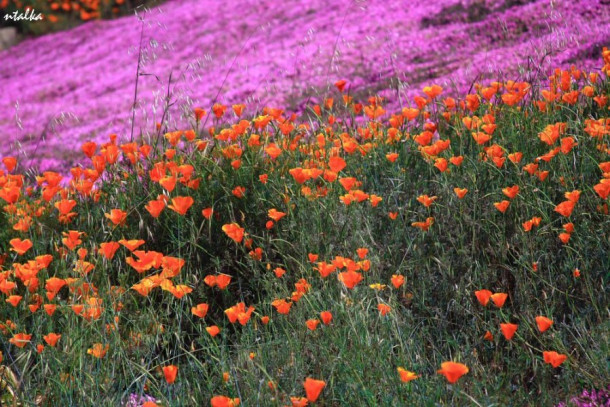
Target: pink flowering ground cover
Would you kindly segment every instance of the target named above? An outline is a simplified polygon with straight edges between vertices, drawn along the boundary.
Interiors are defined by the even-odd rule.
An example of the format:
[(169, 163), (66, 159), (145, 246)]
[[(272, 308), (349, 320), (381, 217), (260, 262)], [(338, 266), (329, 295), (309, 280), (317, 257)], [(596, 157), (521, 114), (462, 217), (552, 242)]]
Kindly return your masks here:
[[(212, 103), (245, 103), (253, 112), (267, 105), (284, 107), (297, 111), (328, 94), (334, 81), (346, 78), (351, 93), (361, 98), (374, 94), (385, 96), (391, 113), (393, 107), (408, 104), (424, 84), (438, 83), (452, 93), (468, 91), (474, 81), (513, 78), (528, 80), (547, 75), (552, 67), (567, 67), (573, 64), (585, 69), (598, 69), (601, 47), (610, 43), (610, 9), (604, 0), (554, 1), (499, 0), (495, 1), (443, 0), (410, 2), (394, 0), (349, 1), (345, 0), (277, 1), (229, 0), (169, 1), (159, 7), (113, 21), (92, 21), (75, 29), (28, 40), (0, 53), (0, 156), (17, 155), (22, 162), (42, 170), (61, 170), (77, 156), (81, 143), (88, 140), (105, 141), (112, 132), (127, 140), (133, 135), (150, 135), (162, 119), (170, 127), (187, 126), (185, 116), (196, 105), (209, 111)], [(134, 114), (133, 110), (138, 59), (141, 68)]]

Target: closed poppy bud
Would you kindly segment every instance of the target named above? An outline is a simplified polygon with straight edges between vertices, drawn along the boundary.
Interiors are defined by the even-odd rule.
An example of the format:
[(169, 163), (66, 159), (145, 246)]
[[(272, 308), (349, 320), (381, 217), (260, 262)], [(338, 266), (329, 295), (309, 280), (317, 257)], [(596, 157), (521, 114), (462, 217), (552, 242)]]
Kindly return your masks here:
[(167, 383), (169, 384), (173, 384), (175, 382), (178, 370), (178, 367), (174, 365), (169, 365), (162, 368)]
[(575, 278), (579, 278), (581, 274), (579, 269), (577, 268), (575, 269), (574, 269), (573, 273), (573, 277)]
[(230, 375), (229, 377), (229, 372), (223, 372), (223, 382), (227, 383), (229, 381)]
[(268, 324), (270, 319), (269, 316), (262, 316), (261, 318), (261, 322), (263, 325), (267, 325)]
[(484, 340), (491, 341), (493, 340), (493, 336), (491, 332), (490, 331), (486, 331), (485, 335), (484, 336)]

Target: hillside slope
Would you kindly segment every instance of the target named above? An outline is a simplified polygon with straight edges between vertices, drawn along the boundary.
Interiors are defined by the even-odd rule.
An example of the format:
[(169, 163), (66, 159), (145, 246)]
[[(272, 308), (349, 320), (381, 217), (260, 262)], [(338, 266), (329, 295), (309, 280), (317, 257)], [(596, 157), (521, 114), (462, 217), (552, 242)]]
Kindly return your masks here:
[(62, 169), (62, 163), (87, 139), (106, 140), (110, 132), (129, 138), (140, 35), (143, 45), (141, 75), (138, 83), (135, 133), (153, 131), (155, 122), (160, 122), (171, 73), (170, 126), (184, 124), (181, 114), (190, 106), (209, 108), (216, 99), (222, 103), (246, 103), (251, 110), (269, 104), (301, 109), (311, 95), (322, 95), (337, 79), (348, 79), (352, 92), (361, 97), (376, 91), (388, 98), (390, 105), (418, 92), (422, 84), (437, 83), (454, 90), (466, 91), (475, 79), (499, 78), (499, 72), (514, 74), (530, 72), (521, 78), (530, 81), (534, 72), (545, 74), (549, 68), (577, 63), (581, 67), (595, 69), (602, 45), (610, 43), (610, 8), (603, 0), (557, 1), (498, 0), (494, 1), (441, 0), (410, 5), (403, 1), (287, 0), (279, 5), (273, 1), (233, 0), (229, 2), (185, 0), (169, 2), (140, 16), (133, 16), (111, 21), (93, 21), (72, 30), (26, 41), (0, 54), (0, 156), (28, 153), (27, 163), (40, 164), (40, 169)]

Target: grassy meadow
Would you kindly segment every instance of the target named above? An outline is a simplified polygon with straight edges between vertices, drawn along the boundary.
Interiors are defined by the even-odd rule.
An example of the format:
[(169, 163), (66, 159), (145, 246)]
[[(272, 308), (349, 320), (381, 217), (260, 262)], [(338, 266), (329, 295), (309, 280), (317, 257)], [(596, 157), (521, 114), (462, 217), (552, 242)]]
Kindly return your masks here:
[(16, 158), (4, 156), (0, 179), (0, 395), (2, 405), (27, 406), (238, 406), (437, 406), (555, 406), (588, 389), (604, 389), (609, 380), (610, 185), (609, 50), (604, 49), (597, 72), (557, 69), (547, 81), (529, 83), (509, 80), (475, 85), (470, 93), (451, 98), (441, 86), (431, 84), (398, 110), (386, 111), (383, 97), (353, 98), (349, 81), (339, 81), (326, 98), (297, 115), (272, 106), (251, 114), (244, 105), (216, 105), (208, 111), (194, 108), (187, 128), (158, 126), (154, 136), (123, 142), (112, 134), (105, 143), (85, 142), (81, 149), (89, 165), (73, 167), (69, 174), (31, 172)]

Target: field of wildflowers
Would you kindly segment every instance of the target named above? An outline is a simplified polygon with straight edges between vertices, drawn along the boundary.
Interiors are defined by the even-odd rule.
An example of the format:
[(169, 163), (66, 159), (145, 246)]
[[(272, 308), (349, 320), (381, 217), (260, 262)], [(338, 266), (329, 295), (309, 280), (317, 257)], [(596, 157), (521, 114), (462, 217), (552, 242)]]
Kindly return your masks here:
[[(493, 26), (493, 18), (532, 15), (526, 30), (533, 30), (536, 12), (542, 13), (543, 2), (427, 2), (411, 9), (411, 53), (428, 41), (430, 54), (417, 63), (397, 57), (392, 63), (414, 76), (413, 86), (377, 65), (374, 77), (361, 76), (340, 45), (349, 38), (373, 23), (351, 22), (361, 12), (388, 28), (406, 12), (396, 3), (355, 3), (338, 28), (314, 0), (310, 12), (261, 6), (258, 17), (271, 25), (257, 28), (257, 48), (230, 53), (248, 31), (248, 19), (231, 17), (226, 8), (247, 9), (245, 0), (213, 3), (204, 11), (187, 1), (165, 3), (173, 26), (152, 30), (151, 16), (88, 23), (74, 30), (31, 39), (0, 55), (11, 63), (1, 71), (4, 103), (20, 99), (18, 113), (1, 110), (0, 188), (0, 404), (31, 406), (340, 406), (463, 405), (608, 406), (610, 335), (608, 282), (610, 278), (610, 50), (602, 45), (608, 26), (583, 23), (586, 18), (607, 22), (608, 12), (601, 2), (552, 3), (573, 18), (560, 28), (580, 39), (551, 57), (560, 67), (547, 70), (545, 58), (527, 69), (521, 56), (503, 57), (511, 50), (542, 49), (543, 35), (519, 44), (517, 27), (501, 35), (514, 37), (510, 46), (496, 38), (465, 56), (441, 50), (453, 32)], [(296, 39), (274, 31), (272, 14), (288, 22), (306, 16), (336, 41), (306, 40), (293, 77), (282, 53)], [(251, 55), (250, 63), (222, 61), (226, 69), (190, 61), (199, 41), (226, 45), (226, 55)], [(496, 54), (499, 78), (477, 65), (479, 75), (465, 69), (459, 58), (487, 60)], [(101, 43), (111, 38), (119, 45), (141, 39), (144, 46), (129, 54), (113, 50), (101, 55)], [(219, 18), (199, 27), (197, 13), (218, 13)], [(24, 74), (28, 60), (49, 61), (43, 86), (44, 68), (35, 64)], [(151, 93), (175, 69), (165, 93)], [(51, 43), (73, 47), (61, 60)], [(75, 109), (53, 123), (52, 109)], [(181, 46), (150, 37), (170, 33)], [(437, 67), (434, 74), (423, 74), (426, 62)], [(33, 85), (15, 82), (20, 71)], [(370, 55), (386, 52), (379, 46), (370, 45)], [(140, 59), (139, 91), (133, 89)], [(81, 48), (89, 46), (99, 51), (91, 56)], [(325, 53), (343, 50), (329, 61)], [(390, 45), (390, 36), (373, 39)]]
[[(531, 80), (538, 75), (547, 75), (554, 67), (568, 68), (577, 62), (580, 69), (593, 69), (603, 46), (610, 42), (610, 8), (605, 0), (492, 0), (383, 1), (321, 0), (286, 0), (278, 8), (275, 1), (244, 0), (216, 1), (166, 1), (160, 7), (111, 21), (92, 21), (75, 29), (27, 40), (12, 49), (1, 52), (0, 133), (10, 135), (10, 140), (0, 144), (0, 155), (16, 155), (42, 170), (67, 171), (80, 144), (87, 140), (105, 141), (108, 134), (150, 134), (158, 122), (166, 122), (166, 129), (185, 126), (192, 106), (210, 106), (216, 102), (227, 104), (246, 103), (251, 114), (265, 106), (280, 106), (289, 111), (301, 111), (313, 97), (319, 104), (337, 79), (349, 78), (351, 94), (364, 98), (374, 94), (388, 98), (388, 106), (394, 109), (405, 107), (425, 84), (437, 83), (454, 95), (467, 93), (476, 80)], [(135, 93), (137, 70), (140, 74)]]

